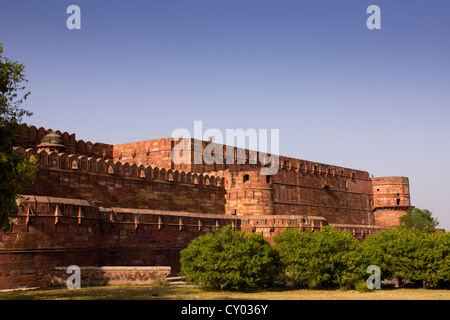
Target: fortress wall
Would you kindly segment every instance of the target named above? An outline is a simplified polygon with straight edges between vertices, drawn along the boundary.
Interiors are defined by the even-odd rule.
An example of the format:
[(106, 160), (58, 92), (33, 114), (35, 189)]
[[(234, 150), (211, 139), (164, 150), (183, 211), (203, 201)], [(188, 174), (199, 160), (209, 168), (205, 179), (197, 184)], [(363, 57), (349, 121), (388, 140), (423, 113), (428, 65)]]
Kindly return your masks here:
[[(228, 169), (235, 171), (242, 171), (255, 170), (261, 166), (254, 164), (249, 164), (250, 156), (250, 150), (222, 145), (217, 145), (215, 151), (207, 149), (208, 153), (214, 155), (222, 150), (223, 160), (209, 164), (205, 162), (203, 157), (205, 148), (211, 148), (210, 142), (193, 139), (176, 139), (172, 141), (172, 138), (157, 139), (114, 145), (113, 150), (114, 160), (119, 161), (147, 165), (157, 166), (161, 168), (172, 169), (201, 173), (215, 171), (224, 171)], [(190, 162), (186, 163), (176, 164), (172, 162), (172, 150), (189, 150)], [(233, 164), (226, 164), (227, 149), (231, 150)], [(243, 163), (238, 166), (235, 165), (239, 163)], [(183, 153), (179, 153), (180, 157)]]
[(281, 158), (282, 161), (278, 172), (272, 176), (261, 175), (260, 170), (248, 171), (225, 171), (227, 196), (225, 210), (226, 214), (247, 215), (272, 215), (323, 216), (331, 223), (340, 224), (352, 224), (371, 225), (375, 224), (372, 208), (372, 185), (367, 172), (342, 168), (294, 159)]
[(171, 157), (172, 143), (171, 138), (165, 138), (161, 139), (157, 139), (115, 145), (113, 147), (113, 159), (116, 161), (135, 163), (139, 165), (149, 165), (167, 169), (175, 169), (172, 165)]
[[(89, 141), (77, 140), (75, 134), (71, 134), (57, 130), (55, 130), (62, 138), (66, 147), (65, 152), (69, 154), (85, 155), (90, 157), (111, 159), (113, 155), (113, 146), (108, 144), (100, 143), (93, 143)], [(34, 126), (29, 126), (27, 130), (21, 135), (16, 137), (17, 144), (27, 149), (30, 148), (35, 148), (41, 141), (44, 136), (52, 131), (52, 129), (46, 129), (42, 127), (37, 128)]]
[(407, 212), (408, 211), (404, 210), (393, 208), (379, 208), (374, 211), (375, 220), (376, 224), (382, 227), (389, 228), (394, 228), (399, 226), (400, 224), (400, 217), (406, 214)]
[(273, 176), (272, 183), (274, 192), (275, 214), (306, 215), (325, 217), (330, 224), (352, 224), (371, 225), (375, 224), (372, 208), (372, 186), (367, 172), (353, 170), (301, 161), (297, 160), (293, 166), (283, 164), (279, 172)]
[[(265, 166), (269, 166), (270, 163), (265, 165), (261, 163), (261, 156), (258, 152), (247, 149), (218, 144), (213, 147), (211, 141), (203, 141), (195, 139), (181, 139), (163, 138), (158, 139), (114, 145), (114, 160), (119, 161), (147, 165), (157, 166), (161, 168), (181, 170), (195, 172), (208, 172), (229, 170), (231, 172), (256, 171)], [(347, 168), (310, 161), (297, 159), (283, 156), (279, 156), (279, 170), (283, 170), (299, 172), (307, 172), (353, 179), (369, 180), (369, 172)], [(190, 150), (190, 163), (178, 164), (172, 163), (171, 159), (172, 151), (175, 147), (178, 151), (183, 149)], [(208, 154), (216, 155), (221, 149), (222, 153), (222, 158), (221, 163), (215, 163), (209, 164), (204, 161), (205, 148)], [(230, 163), (227, 164), (227, 156)], [(182, 157), (182, 152), (178, 154)]]
[[(51, 268), (58, 266), (68, 266), (80, 261), (85, 265), (98, 265), (97, 245), (100, 235), (100, 218), (98, 210), (91, 202), (83, 200), (62, 199), (33, 196), (25, 196), (29, 199), (23, 212), (19, 213), (18, 217), (12, 220), (12, 231), (7, 233), (0, 233), (0, 289), (11, 289), (25, 287), (44, 287), (48, 285), (47, 277)], [(80, 212), (83, 217), (79, 220)]]
[[(141, 209), (99, 207), (96, 203), (85, 200), (25, 195), (26, 202), (24, 208), (12, 222), (12, 232), (0, 233), (0, 290), (27, 287), (45, 287), (51, 285), (55, 275), (53, 271), (73, 265), (81, 267), (130, 266), (170, 266), (173, 274), (179, 273), (179, 252), (194, 239), (203, 234), (211, 233), (213, 229), (229, 225), (234, 229), (252, 233), (261, 233), (273, 244), (273, 237), (288, 228), (300, 228), (304, 230), (319, 230), (328, 223), (324, 217), (281, 215), (260, 215), (240, 217), (234, 216)], [(358, 225), (336, 225), (339, 229), (351, 231), (355, 237), (362, 238), (376, 231), (380, 228)], [(102, 276), (97, 274), (96, 281), (103, 281)]]
[(256, 215), (254, 216), (244, 216), (240, 217), (240, 230), (251, 233), (261, 233), (270, 243), (274, 244), (274, 237), (289, 228), (296, 228), (304, 231), (309, 230), (313, 231), (318, 230), (329, 224), (325, 218), (317, 216), (305, 216), (301, 217), (293, 215)]
[[(116, 206), (122, 207), (155, 209), (224, 214), (225, 201), (224, 178), (214, 175), (194, 173), (147, 166), (126, 163), (110, 160), (98, 159), (91, 157), (63, 154), (41, 151), (32, 156), (38, 157), (40, 162), (40, 168), (37, 174), (37, 182), (27, 187), (27, 192), (36, 195), (60, 197), (71, 197), (101, 202), (103, 206), (112, 207)], [(34, 153), (33, 149), (24, 151)]]
[(44, 287), (49, 285), (51, 280), (51, 270), (58, 267), (66, 267), (70, 265), (87, 266), (171, 266), (173, 274), (179, 272), (179, 251), (187, 246), (190, 241), (203, 234), (212, 232), (213, 228), (228, 225), (237, 228), (237, 223), (234, 217), (208, 214), (137, 209), (111, 208), (98, 207), (95, 203), (84, 200), (26, 195), (25, 210), (13, 220), (12, 232), (0, 233), (0, 290), (24, 287)]

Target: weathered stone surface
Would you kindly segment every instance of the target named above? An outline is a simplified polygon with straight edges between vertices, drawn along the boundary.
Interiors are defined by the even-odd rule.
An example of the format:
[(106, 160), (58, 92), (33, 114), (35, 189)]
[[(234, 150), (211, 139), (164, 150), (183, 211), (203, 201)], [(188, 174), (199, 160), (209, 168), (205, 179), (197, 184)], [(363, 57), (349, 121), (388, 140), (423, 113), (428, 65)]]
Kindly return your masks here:
[[(113, 285), (119, 285), (123, 284), (134, 285), (153, 284), (165, 279), (171, 272), (171, 268), (167, 266), (150, 266), (138, 267), (116, 266), (106, 266), (100, 267), (89, 266), (85, 267), (80, 267), (80, 287), (95, 285), (104, 285), (108, 284)], [(67, 267), (56, 267), (51, 269), (48, 275), (48, 280), (51, 286), (66, 286), (67, 282), (67, 278), (72, 274), (67, 274)]]
[[(53, 130), (31, 126), (25, 134), (17, 139), (24, 148), (17, 148), (18, 152), (39, 159), (40, 165), (36, 183), (27, 187), (28, 198), (25, 208), (13, 222), (13, 232), (0, 235), (0, 289), (45, 286), (51, 283), (47, 276), (52, 269), (71, 265), (87, 266), (170, 266), (175, 274), (179, 271), (179, 251), (200, 235), (211, 232), (213, 228), (229, 225), (238, 230), (262, 233), (269, 241), (286, 228), (319, 229), (328, 224), (351, 232), (359, 240), (386, 227), (395, 227), (410, 205), (409, 182), (406, 177), (387, 177), (369, 178), (369, 172), (280, 156), (278, 173), (271, 176), (261, 175), (261, 162), (253, 163), (254, 154), (248, 150), (219, 145), (225, 157), (231, 157), (232, 163), (197, 163), (175, 165), (171, 160), (171, 154), (178, 142), (168, 138), (113, 145), (76, 140), (75, 135), (56, 131), (65, 150), (37, 147), (43, 138)], [(191, 159), (199, 158), (211, 142), (188, 139), (184, 143), (199, 144), (201, 152), (191, 151)]]

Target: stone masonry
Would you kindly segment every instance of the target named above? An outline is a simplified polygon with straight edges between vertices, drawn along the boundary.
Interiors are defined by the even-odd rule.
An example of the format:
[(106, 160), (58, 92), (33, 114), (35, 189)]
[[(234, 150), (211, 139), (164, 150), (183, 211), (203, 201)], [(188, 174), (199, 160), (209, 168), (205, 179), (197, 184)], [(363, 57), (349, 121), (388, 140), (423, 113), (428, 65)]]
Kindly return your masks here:
[[(170, 266), (172, 275), (179, 271), (179, 252), (199, 235), (212, 232), (213, 228), (229, 225), (238, 230), (261, 233), (270, 241), (286, 228), (296, 228), (317, 230), (326, 225), (349, 231), (361, 242), (368, 235), (399, 224), (399, 219), (410, 206), (409, 181), (404, 177), (369, 177), (369, 172), (280, 156), (278, 172), (270, 177), (260, 173), (261, 164), (251, 164), (252, 152), (246, 149), (233, 148), (234, 160), (241, 156), (242, 164), (214, 164), (199, 163), (175, 165), (171, 160), (171, 154), (178, 141), (170, 138), (157, 139), (117, 145), (77, 141), (75, 135), (31, 126), (26, 134), (17, 138), (17, 151), (39, 160), (39, 170), (34, 184), (27, 186), (23, 211), (11, 221), (12, 232), (0, 234), (0, 289), (48, 286), (55, 282), (55, 271), (62, 272), (59, 268), (77, 264), (85, 270), (99, 270), (104, 267), (117, 267), (123, 273), (127, 267)], [(150, 281), (153, 273), (147, 273), (142, 269), (127, 276), (109, 272), (104, 274), (115, 279), (134, 279), (138, 273)], [(189, 143), (199, 143), (203, 151), (211, 142), (190, 139)], [(220, 145), (224, 150), (231, 147)]]

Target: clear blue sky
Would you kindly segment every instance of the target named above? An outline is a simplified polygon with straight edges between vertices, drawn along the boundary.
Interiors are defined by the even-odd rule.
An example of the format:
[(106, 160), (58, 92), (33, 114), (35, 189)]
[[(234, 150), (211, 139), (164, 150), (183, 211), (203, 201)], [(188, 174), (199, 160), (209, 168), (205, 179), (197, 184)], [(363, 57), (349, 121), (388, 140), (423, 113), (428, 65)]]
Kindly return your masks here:
[[(0, 0), (0, 41), (4, 46), (4, 55), (25, 64), (30, 97), (23, 106), (35, 114), (26, 122), (38, 126), (76, 133), (78, 139), (115, 144), (170, 136), (174, 129), (183, 128), (193, 131), (194, 120), (202, 120), (204, 128), (280, 129), (280, 154), (297, 158), (364, 170), (376, 176), (406, 176), (410, 178), (412, 204), (432, 211), (442, 227), (450, 229), (450, 139), (450, 1), (446, 0), (373, 0), (309, 1), (265, 0), (162, 0), (156, 1)], [(71, 3), (81, 7), (81, 30), (68, 30), (66, 9)], [(381, 7), (381, 30), (368, 30), (366, 8), (372, 4)]]

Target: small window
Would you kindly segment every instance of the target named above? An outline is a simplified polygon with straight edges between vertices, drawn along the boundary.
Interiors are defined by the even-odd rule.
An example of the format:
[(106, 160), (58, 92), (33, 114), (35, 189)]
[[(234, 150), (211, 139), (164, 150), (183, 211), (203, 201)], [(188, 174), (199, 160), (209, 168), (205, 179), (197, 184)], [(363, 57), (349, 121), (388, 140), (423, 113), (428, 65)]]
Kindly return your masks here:
[(248, 174), (245, 174), (243, 177), (243, 182), (245, 183), (250, 180), (250, 178)]
[(266, 178), (266, 183), (270, 184), (271, 182), (271, 176), (267, 175)]
[(400, 205), (400, 199), (396, 199), (397, 205)]

